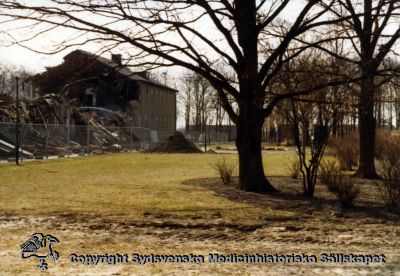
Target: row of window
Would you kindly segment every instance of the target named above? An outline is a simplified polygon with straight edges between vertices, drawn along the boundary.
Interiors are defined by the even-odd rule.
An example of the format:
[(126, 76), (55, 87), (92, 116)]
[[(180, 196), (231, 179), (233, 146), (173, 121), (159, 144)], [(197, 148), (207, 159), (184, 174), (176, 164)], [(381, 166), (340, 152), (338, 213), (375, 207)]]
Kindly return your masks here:
[(137, 125), (140, 127), (152, 128), (157, 129), (173, 129), (175, 126), (175, 117), (173, 116), (161, 115), (156, 114), (148, 115), (146, 114), (142, 116), (139, 114), (137, 114)]
[(144, 103), (148, 103), (152, 105), (157, 104), (174, 104), (175, 102), (175, 94), (155, 87), (151, 87), (145, 86), (145, 88), (143, 92), (141, 92), (145, 94), (141, 97), (141, 101)]

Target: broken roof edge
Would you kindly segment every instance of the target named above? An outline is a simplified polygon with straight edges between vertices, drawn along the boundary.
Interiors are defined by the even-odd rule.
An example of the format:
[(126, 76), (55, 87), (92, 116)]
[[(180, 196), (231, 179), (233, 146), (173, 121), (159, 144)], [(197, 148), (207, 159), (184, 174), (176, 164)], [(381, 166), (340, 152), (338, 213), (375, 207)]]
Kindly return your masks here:
[(78, 49), (71, 52), (64, 56), (64, 61), (69, 56), (74, 53), (78, 52), (78, 53), (93, 57), (94, 58), (99, 62), (111, 68), (117, 72), (118, 73), (133, 80), (141, 82), (145, 82), (145, 83), (164, 88), (173, 92), (177, 93), (180, 92), (176, 89), (170, 87), (157, 81), (146, 78), (140, 75), (140, 72), (134, 72), (129, 69), (127, 65), (120, 65), (111, 60), (101, 56), (88, 52), (87, 51)]

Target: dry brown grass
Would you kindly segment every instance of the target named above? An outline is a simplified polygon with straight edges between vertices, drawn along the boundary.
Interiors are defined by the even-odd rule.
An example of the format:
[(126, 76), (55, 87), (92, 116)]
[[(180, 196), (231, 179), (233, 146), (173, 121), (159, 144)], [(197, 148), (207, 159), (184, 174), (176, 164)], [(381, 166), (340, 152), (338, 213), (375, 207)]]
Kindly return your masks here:
[(211, 165), (218, 174), (223, 184), (227, 185), (231, 185), (232, 184), (233, 176), (236, 170), (237, 165), (236, 164), (231, 162), (227, 162), (225, 158), (219, 160), (214, 164)]
[[(2, 275), (32, 275), (37, 273), (34, 260), (21, 260), (19, 247), (34, 231), (55, 235), (62, 242), (54, 247), (62, 254), (58, 262), (49, 262), (49, 271), (45, 274), (56, 275), (148, 275), (153, 274), (188, 275), (209, 274), (230, 275), (265, 275), (266, 270), (271, 275), (303, 274), (344, 275), (372, 274), (391, 275), (399, 272), (400, 262), (400, 233), (399, 216), (384, 211), (382, 202), (376, 197), (378, 191), (372, 182), (360, 183), (364, 186), (354, 208), (342, 214), (337, 213), (333, 203), (333, 198), (324, 186), (317, 186), (316, 199), (310, 200), (300, 196), (301, 183), (288, 177), (272, 177), (270, 182), (282, 192), (272, 195), (262, 195), (238, 191), (232, 186), (222, 185), (209, 165), (222, 157), (216, 154), (184, 155), (115, 154), (105, 156), (24, 164), (21, 168), (9, 165), (0, 167), (0, 203), (1, 255), (0, 264)], [(98, 266), (74, 265), (67, 262), (70, 253), (87, 254), (124, 253), (137, 253), (144, 254), (207, 254), (211, 252), (227, 253), (265, 253), (276, 254), (339, 252), (365, 254), (386, 254), (387, 262), (383, 265), (311, 265), (207, 264), (201, 265), (173, 264)], [(285, 171), (284, 163), (288, 152), (265, 154), (265, 168), (270, 174), (283, 175)], [(235, 162), (237, 155), (224, 155), (227, 161)]]
[(377, 143), (379, 151), (378, 160), (379, 160), (378, 169), (379, 173), (385, 179), (381, 183), (377, 183), (380, 191), (381, 197), (384, 201), (386, 206), (389, 210), (397, 212), (400, 211), (400, 136), (392, 136), (388, 135), (384, 138), (382, 133), (380, 135), (379, 142)]
[(331, 159), (329, 160), (324, 160), (321, 164), (319, 171), (319, 180), (321, 184), (326, 185), (328, 191), (334, 194), (339, 200), (343, 208), (348, 208), (353, 206), (353, 202), (360, 193), (360, 188), (354, 181), (350, 176), (346, 176), (340, 169), (340, 168), (337, 164), (336, 160)]
[(340, 170), (346, 170), (351, 171), (357, 164), (359, 156), (359, 138), (358, 133), (354, 132), (343, 137), (344, 138), (338, 137), (332, 137), (329, 142), (329, 146), (332, 150), (335, 156), (338, 160), (340, 164)]

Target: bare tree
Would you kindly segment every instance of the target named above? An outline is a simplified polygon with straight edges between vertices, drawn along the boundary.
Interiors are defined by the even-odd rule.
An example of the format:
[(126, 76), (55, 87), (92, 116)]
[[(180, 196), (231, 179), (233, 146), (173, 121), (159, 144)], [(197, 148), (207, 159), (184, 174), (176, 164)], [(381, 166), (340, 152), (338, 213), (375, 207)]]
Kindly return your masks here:
[(12, 76), (12, 72), (13, 68), (10, 67), (10, 66), (2, 64), (0, 67), (0, 94), (6, 95), (10, 95), (13, 92), (15, 84), (14, 86), (15, 81)]
[[(298, 155), (303, 184), (303, 195), (307, 197), (313, 197), (318, 174), (318, 170), (326, 147), (328, 142), (328, 137), (334, 121), (334, 115), (339, 104), (336, 97), (337, 87), (331, 89), (327, 89), (304, 96), (296, 97), (283, 101), (276, 110), (276, 113), (284, 117), (287, 122), (289, 122), (293, 131), (293, 139), (296, 146)], [(309, 51), (307, 55), (303, 55), (294, 62), (288, 63), (276, 79), (275, 86), (279, 86), (285, 90), (292, 90), (305, 89), (315, 83), (329, 82), (329, 78), (335, 78), (336, 64), (321, 56), (321, 52)]]
[[(308, 45), (295, 49), (289, 57), (284, 55), (295, 38), (321, 26), (341, 22), (344, 18), (332, 19), (326, 16), (332, 5), (338, 0), (312, 0), (302, 2), (297, 8), (298, 12), (291, 22), (286, 22), (282, 28), (279, 18), (285, 9), (289, 9), (294, 1), (284, 0), (265, 1), (247, 0), (191, 1), (153, 0), (123, 1), (53, 0), (39, 6), (18, 0), (5, 0), (0, 3), (1, 15), (5, 18), (4, 25), (25, 20), (32, 23), (34, 36), (16, 40), (21, 44), (40, 34), (66, 28), (76, 31), (76, 39), (70, 42), (62, 41), (52, 53), (90, 42), (105, 43), (104, 52), (118, 45), (130, 47), (136, 65), (149, 66), (170, 66), (175, 65), (184, 67), (204, 77), (217, 90), (222, 106), (237, 127), (237, 138), (236, 143), (239, 154), (239, 188), (247, 191), (266, 192), (276, 190), (265, 177), (261, 152), (261, 136), (264, 120), (281, 100), (300, 94), (306, 94), (319, 88), (338, 83), (320, 83), (311, 89), (278, 94), (268, 90), (269, 84), (285, 63), (299, 55)], [(218, 70), (221, 63), (232, 69), (235, 75), (235, 84), (228, 79)], [(233, 107), (228, 97), (234, 99), (237, 111)], [(325, 8), (318, 4), (322, 2), (326, 3)], [(205, 29), (203, 22), (208, 22)]]
[[(198, 74), (190, 71), (186, 71), (181, 78), (182, 80), (181, 93), (179, 98), (184, 107), (185, 127), (187, 131), (193, 130), (199, 132), (204, 131), (207, 119), (211, 117), (212, 102), (213, 96), (213, 91), (210, 84), (205, 78)], [(189, 129), (193, 125), (195, 129)]]
[(335, 56), (352, 63), (358, 66), (358, 73), (361, 78), (359, 82), (358, 113), (358, 121), (360, 141), (360, 153), (359, 166), (357, 174), (362, 177), (369, 178), (373, 178), (377, 177), (374, 160), (376, 120), (374, 116), (374, 100), (379, 82), (375, 79), (383, 73), (380, 67), (386, 56), (389, 55), (393, 47), (400, 36), (400, 2), (397, 0), (364, 0), (360, 1), (344, 0), (339, 0), (337, 6), (331, 6), (331, 11), (339, 18), (346, 19), (338, 24), (340, 27), (340, 39), (345, 39), (353, 48), (354, 56), (341, 56), (326, 50)]
[(184, 111), (185, 131), (187, 132), (190, 130), (191, 118), (193, 106), (193, 90), (194, 88), (192, 84), (192, 80), (191, 76), (187, 73), (186, 72), (181, 76), (182, 84), (181, 82), (180, 92), (178, 96), (179, 102), (183, 105)]
[[(15, 95), (16, 88), (15, 90), (16, 81), (15, 77), (17, 76), (17, 70), (18, 72), (18, 76), (20, 79), (25, 80), (33, 74), (23, 68), (18, 68), (14, 66), (6, 64), (0, 64), (0, 94), (12, 96), (12, 95)], [(24, 82), (21, 83), (24, 84)]]

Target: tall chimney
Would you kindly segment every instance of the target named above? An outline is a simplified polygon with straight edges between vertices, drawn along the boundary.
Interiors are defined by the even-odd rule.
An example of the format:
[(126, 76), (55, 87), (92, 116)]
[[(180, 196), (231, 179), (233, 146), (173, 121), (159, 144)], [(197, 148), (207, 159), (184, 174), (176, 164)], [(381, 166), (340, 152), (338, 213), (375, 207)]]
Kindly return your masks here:
[(120, 66), (122, 66), (122, 55), (120, 54), (112, 54), (111, 57), (112, 61)]

